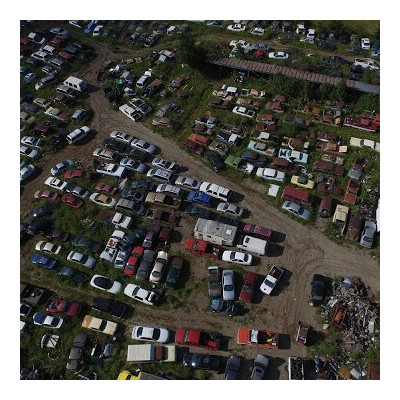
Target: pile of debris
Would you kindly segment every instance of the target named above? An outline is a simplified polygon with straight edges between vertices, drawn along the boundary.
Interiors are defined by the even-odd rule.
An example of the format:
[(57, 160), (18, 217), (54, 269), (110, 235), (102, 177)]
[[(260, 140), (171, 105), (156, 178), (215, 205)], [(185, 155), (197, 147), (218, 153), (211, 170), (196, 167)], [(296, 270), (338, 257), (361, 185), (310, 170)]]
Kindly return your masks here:
[(359, 279), (354, 279), (344, 278), (340, 283), (334, 282), (332, 286), (333, 291), (333, 295), (327, 304), (327, 307), (324, 313), (325, 318), (329, 320), (331, 324), (341, 331), (344, 337), (344, 346), (343, 350), (348, 353), (364, 353), (368, 348), (375, 347), (376, 343), (376, 338), (374, 334), (376, 333), (375, 325), (379, 317), (379, 301), (375, 301), (374, 297)]

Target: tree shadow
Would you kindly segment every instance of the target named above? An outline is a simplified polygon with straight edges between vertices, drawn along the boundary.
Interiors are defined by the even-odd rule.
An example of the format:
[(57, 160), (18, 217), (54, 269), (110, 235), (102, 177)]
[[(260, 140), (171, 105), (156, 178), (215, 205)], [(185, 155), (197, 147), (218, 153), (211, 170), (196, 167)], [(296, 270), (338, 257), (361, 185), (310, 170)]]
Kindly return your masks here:
[(280, 376), (280, 374), (279, 367), (287, 361), (279, 357), (270, 357), (270, 362), (265, 377), (266, 380), (279, 380)]
[(325, 340), (325, 333), (321, 331), (317, 331), (313, 329), (310, 327), (308, 332), (307, 339), (307, 346), (312, 346), (316, 345), (321, 342)]

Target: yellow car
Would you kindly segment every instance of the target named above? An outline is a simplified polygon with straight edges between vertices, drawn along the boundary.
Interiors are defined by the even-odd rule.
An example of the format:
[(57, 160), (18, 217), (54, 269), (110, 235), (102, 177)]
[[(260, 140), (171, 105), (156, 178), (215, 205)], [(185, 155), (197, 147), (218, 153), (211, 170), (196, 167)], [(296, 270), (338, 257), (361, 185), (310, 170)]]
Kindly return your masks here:
[(314, 181), (309, 180), (307, 177), (303, 176), (292, 176), (291, 181), (292, 184), (308, 189), (313, 189), (315, 184)]
[(118, 375), (117, 381), (118, 380), (139, 380), (139, 377), (132, 374), (129, 371), (125, 370)]

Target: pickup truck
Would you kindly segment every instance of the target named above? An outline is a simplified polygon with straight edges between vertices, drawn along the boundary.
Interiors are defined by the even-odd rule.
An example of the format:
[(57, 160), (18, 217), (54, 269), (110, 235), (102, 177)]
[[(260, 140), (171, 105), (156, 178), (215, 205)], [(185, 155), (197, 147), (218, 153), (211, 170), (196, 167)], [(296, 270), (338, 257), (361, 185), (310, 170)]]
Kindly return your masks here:
[(198, 240), (194, 238), (191, 238), (186, 240), (185, 245), (185, 250), (189, 251), (195, 254), (216, 259), (220, 257), (221, 249), (220, 247), (207, 242), (203, 240)]
[(307, 341), (307, 338), (309, 330), (309, 326), (304, 324), (303, 323), (299, 321), (297, 330), (295, 338), (296, 343), (302, 345), (306, 345)]
[(220, 268), (217, 266), (210, 266), (212, 267), (208, 267), (208, 290), (210, 297), (217, 298), (222, 297), (222, 289), (221, 272)]
[(244, 327), (238, 328), (237, 341), (238, 344), (246, 344), (264, 347), (271, 348), (278, 348), (279, 342), (279, 334), (265, 330), (257, 330)]
[(175, 345), (157, 346), (153, 344), (140, 344), (136, 345), (128, 345), (127, 358), (128, 362), (142, 363), (161, 362), (175, 362), (176, 360), (177, 347)]
[(150, 208), (149, 208), (146, 213), (145, 218), (159, 223), (165, 223), (169, 225), (174, 226), (178, 223), (179, 217), (178, 215), (169, 213), (166, 211), (160, 209)]
[(199, 191), (192, 191), (188, 194), (187, 199), (187, 201), (204, 205), (204, 206), (209, 207), (211, 206), (212, 198), (211, 196), (203, 192)]
[(227, 155), (229, 156), (225, 159), (224, 163), (229, 166), (244, 173), (249, 175), (254, 171), (254, 167), (255, 166), (239, 157), (235, 157), (234, 155)]
[(217, 335), (209, 334), (201, 331), (195, 330), (191, 330), (183, 328), (177, 328), (175, 335), (175, 343), (181, 345), (201, 347), (205, 348), (209, 350), (218, 350), (220, 347), (221, 336)]
[(110, 176), (117, 177), (124, 177), (126, 174), (126, 168), (117, 164), (112, 164), (102, 163), (97, 167), (96, 171), (97, 173)]
[(380, 68), (380, 64), (374, 60), (373, 59), (365, 58), (356, 58), (354, 64), (355, 66), (359, 65), (363, 68), (368, 69), (374, 69), (379, 70)]
[(149, 204), (161, 207), (169, 208), (174, 210), (178, 210), (180, 206), (182, 200), (178, 197), (174, 197), (163, 193), (151, 192), (147, 194), (145, 201), (148, 205)]
[(298, 357), (289, 357), (288, 362), (288, 366), (289, 380), (304, 380), (304, 366), (303, 359)]
[(260, 290), (264, 293), (270, 295), (273, 290), (281, 277), (282, 277), (284, 270), (281, 268), (277, 267), (273, 265), (268, 274), (262, 283), (260, 287)]

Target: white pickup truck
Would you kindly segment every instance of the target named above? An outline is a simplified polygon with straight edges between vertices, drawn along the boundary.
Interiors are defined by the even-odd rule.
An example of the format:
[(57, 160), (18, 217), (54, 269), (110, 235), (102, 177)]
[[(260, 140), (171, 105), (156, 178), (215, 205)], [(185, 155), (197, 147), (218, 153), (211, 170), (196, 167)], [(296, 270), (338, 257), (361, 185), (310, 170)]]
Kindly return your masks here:
[(268, 274), (262, 283), (260, 287), (260, 290), (264, 293), (270, 295), (276, 285), (281, 277), (282, 277), (284, 270), (281, 268), (277, 267), (273, 265)]
[(176, 350), (178, 348), (174, 345), (157, 346), (153, 344), (140, 344), (138, 345), (128, 345), (127, 358), (128, 362), (142, 363), (159, 362), (176, 362)]
[(124, 177), (126, 173), (126, 168), (117, 164), (112, 164), (102, 163), (97, 167), (96, 172), (102, 174), (111, 176), (116, 177)]
[(355, 66), (359, 65), (363, 68), (368, 69), (374, 69), (379, 70), (380, 68), (380, 64), (374, 60), (373, 59), (365, 58), (356, 58), (354, 64)]

